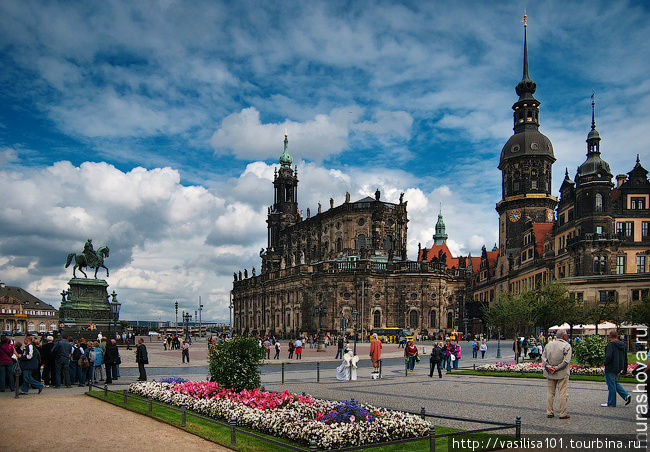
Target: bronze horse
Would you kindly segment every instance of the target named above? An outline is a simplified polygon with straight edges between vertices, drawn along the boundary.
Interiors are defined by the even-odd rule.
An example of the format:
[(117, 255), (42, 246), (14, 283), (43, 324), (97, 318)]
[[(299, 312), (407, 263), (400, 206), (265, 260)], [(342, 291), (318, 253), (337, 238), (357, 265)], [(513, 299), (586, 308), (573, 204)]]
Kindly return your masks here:
[(86, 273), (81, 269), (85, 267), (95, 269), (95, 280), (97, 277), (98, 268), (104, 268), (107, 273), (107, 278), (109, 275), (109, 270), (104, 264), (104, 258), (109, 256), (109, 248), (106, 246), (101, 246), (94, 254), (93, 262), (89, 262), (85, 254), (83, 253), (71, 253), (67, 256), (65, 268), (69, 268), (68, 267), (74, 258), (75, 263), (73, 270), (73, 277), (77, 278), (75, 272), (77, 267), (83, 275), (87, 278)]

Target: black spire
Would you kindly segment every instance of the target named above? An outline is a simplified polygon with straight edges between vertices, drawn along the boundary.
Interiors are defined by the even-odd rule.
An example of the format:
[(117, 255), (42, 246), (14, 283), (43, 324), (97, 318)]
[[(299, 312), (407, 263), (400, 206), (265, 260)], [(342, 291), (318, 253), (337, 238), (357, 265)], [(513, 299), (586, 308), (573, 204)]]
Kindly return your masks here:
[(601, 139), (599, 134), (595, 127), (595, 92), (592, 92), (591, 98), (592, 114), (591, 130), (590, 131), (587, 138), (588, 148), (587, 156), (594, 153), (600, 153), (599, 147), (599, 143)]
[(536, 83), (530, 78), (529, 74), (528, 63), (527, 40), (527, 16), (525, 13), (522, 21), (524, 24), (524, 46), (523, 69), (523, 75), (521, 80), (516, 87), (516, 93), (520, 96), (520, 100), (527, 99), (533, 99), (533, 95), (536, 90)]

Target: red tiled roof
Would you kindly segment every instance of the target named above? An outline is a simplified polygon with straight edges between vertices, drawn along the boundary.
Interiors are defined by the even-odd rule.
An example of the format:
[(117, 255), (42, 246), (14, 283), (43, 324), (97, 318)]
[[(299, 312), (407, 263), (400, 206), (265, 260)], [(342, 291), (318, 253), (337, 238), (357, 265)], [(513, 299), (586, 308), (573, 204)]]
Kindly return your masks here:
[(543, 256), (543, 247), (544, 241), (547, 236), (552, 238), (553, 223), (534, 223), (532, 225), (536, 243), (535, 244), (538, 256)]

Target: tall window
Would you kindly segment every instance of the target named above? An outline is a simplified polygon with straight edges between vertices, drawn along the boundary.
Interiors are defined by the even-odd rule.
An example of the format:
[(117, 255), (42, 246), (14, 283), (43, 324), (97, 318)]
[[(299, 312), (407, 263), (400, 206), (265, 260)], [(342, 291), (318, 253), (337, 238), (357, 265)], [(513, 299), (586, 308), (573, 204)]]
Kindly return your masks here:
[(342, 252), (343, 250), (343, 243), (341, 238), (337, 238), (336, 241), (336, 252)]
[(650, 222), (642, 222), (642, 237), (645, 238), (649, 236)]
[(452, 328), (453, 326), (453, 315), (451, 312), (447, 314), (447, 328)]
[(373, 315), (373, 327), (376, 328), (381, 328), (381, 312), (382, 311), (376, 310)]
[(644, 256), (637, 256), (636, 259), (636, 272), (639, 273), (645, 273), (646, 263), (646, 257)]
[(411, 329), (417, 329), (419, 324), (418, 317), (418, 312), (414, 310), (411, 310), (409, 314), (409, 325)]
[(616, 225), (618, 234), (628, 237), (632, 237), (633, 235), (633, 222), (617, 222)]
[(622, 256), (617, 256), (617, 274), (624, 274), (625, 272), (625, 257), (624, 255)]
[(596, 193), (595, 198), (595, 211), (598, 212), (602, 212), (603, 210), (603, 201), (602, 194), (598, 193)]
[(636, 210), (642, 210), (646, 208), (645, 203), (645, 198), (636, 198), (632, 197), (630, 203), (631, 209)]
[(359, 234), (357, 238), (357, 249), (362, 249), (366, 248), (366, 236), (363, 234)]
[(430, 311), (429, 325), (431, 328), (435, 328), (436, 326), (436, 311), (432, 311), (434, 310)]
[(607, 261), (605, 256), (595, 256), (594, 259), (594, 273), (597, 274), (605, 274), (606, 272), (606, 265)]
[(387, 235), (384, 240), (384, 248), (386, 251), (390, 251), (392, 248), (392, 237), (393, 236)]

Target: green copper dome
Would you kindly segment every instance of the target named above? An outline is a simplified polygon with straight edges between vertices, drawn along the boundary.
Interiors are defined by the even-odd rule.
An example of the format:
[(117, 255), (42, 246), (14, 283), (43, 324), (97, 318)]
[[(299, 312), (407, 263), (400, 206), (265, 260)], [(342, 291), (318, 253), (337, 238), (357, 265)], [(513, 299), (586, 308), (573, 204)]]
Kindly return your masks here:
[(286, 133), (285, 132), (284, 145), (284, 149), (282, 154), (279, 159), (279, 163), (284, 167), (290, 167), (292, 163), (292, 158), (287, 149), (288, 147), (288, 137)]

